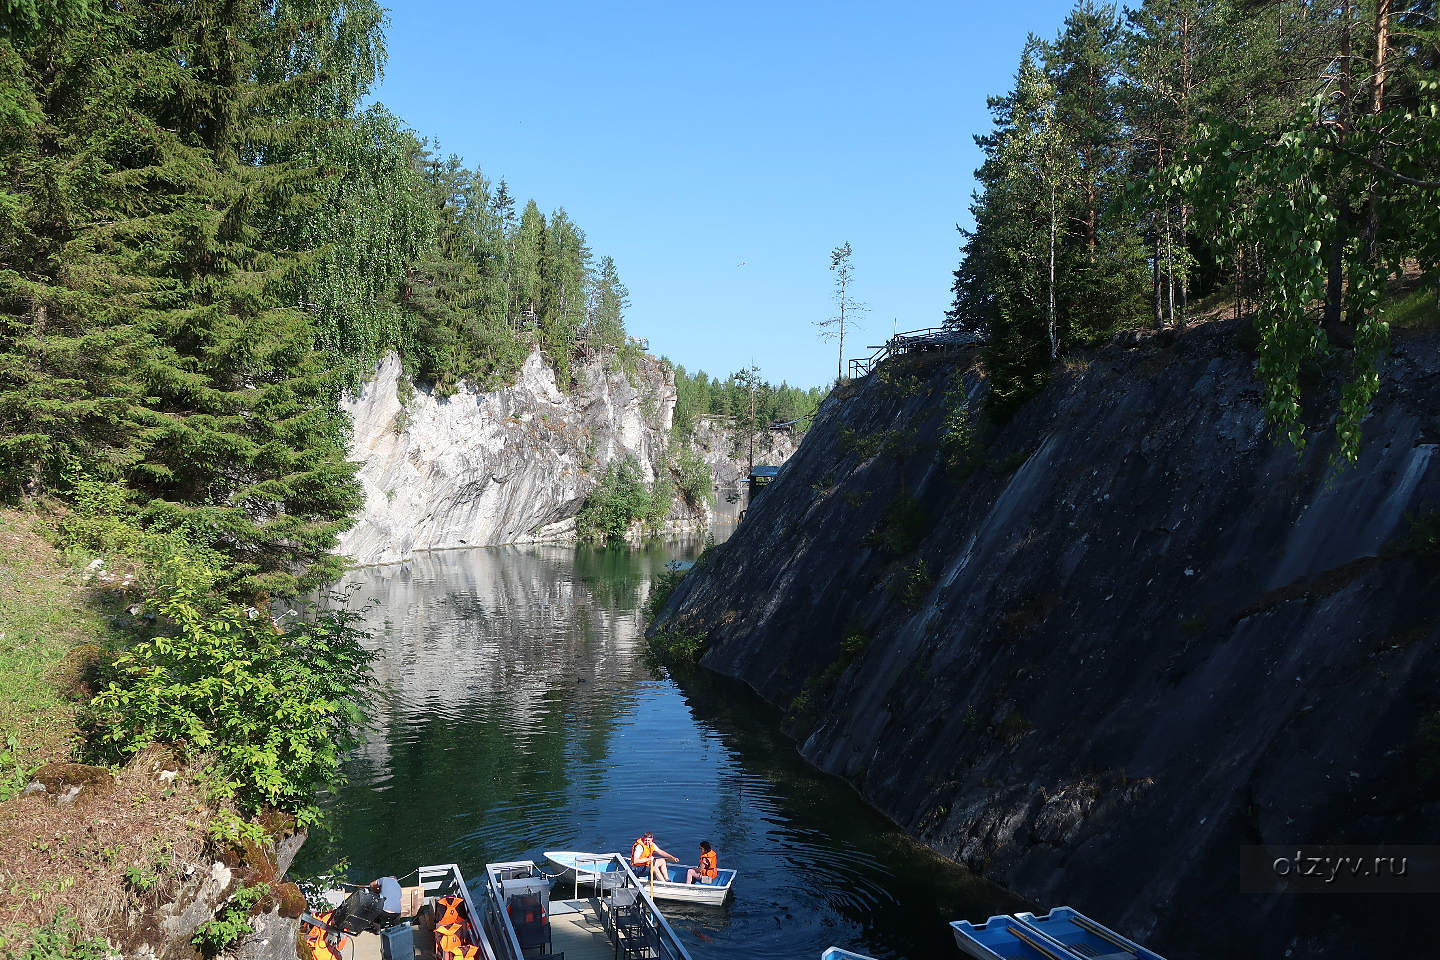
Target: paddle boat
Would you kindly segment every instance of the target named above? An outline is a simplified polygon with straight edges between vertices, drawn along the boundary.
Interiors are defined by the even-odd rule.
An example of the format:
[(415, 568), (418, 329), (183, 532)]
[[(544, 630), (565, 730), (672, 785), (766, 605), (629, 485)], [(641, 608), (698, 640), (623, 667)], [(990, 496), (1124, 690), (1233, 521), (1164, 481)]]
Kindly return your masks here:
[(1044, 934), (1014, 918), (1006, 915), (997, 915), (980, 924), (973, 924), (967, 921), (957, 921), (950, 924), (957, 944), (963, 952), (977, 960), (1086, 960), (1083, 956), (1073, 953)]
[[(486, 866), (487, 893), (483, 926), (499, 960), (692, 960), (648, 894), (645, 883), (636, 877), (620, 854), (609, 854), (586, 862), (584, 872), (592, 875), (588, 890), (582, 890), (577, 873), (571, 899), (552, 899), (552, 880), (532, 861), (492, 863)], [(566, 893), (563, 881), (554, 890)]]
[(1035, 929), (1049, 939), (1059, 943), (1072, 953), (1091, 960), (1165, 960), (1159, 955), (1136, 943), (1067, 906), (1058, 906), (1042, 917), (1026, 911), (1014, 916), (1028, 927)]
[[(667, 873), (672, 878), (670, 882), (641, 878), (648, 894), (655, 899), (718, 906), (723, 905), (732, 892), (737, 870), (720, 868), (714, 881), (689, 884), (682, 882), (691, 866), (673, 864), (668, 866)], [(622, 854), (614, 853), (601, 854), (571, 851), (545, 851), (546, 860), (562, 868), (566, 878), (576, 883), (593, 883), (608, 870), (613, 870), (612, 863), (625, 860)]]
[(873, 960), (873, 958), (832, 946), (823, 951), (821, 955), (821, 960)]

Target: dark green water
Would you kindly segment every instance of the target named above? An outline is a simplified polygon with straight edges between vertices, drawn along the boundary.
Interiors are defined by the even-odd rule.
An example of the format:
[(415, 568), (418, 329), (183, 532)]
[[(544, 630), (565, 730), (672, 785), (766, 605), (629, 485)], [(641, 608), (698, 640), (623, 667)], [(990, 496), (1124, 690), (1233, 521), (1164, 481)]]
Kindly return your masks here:
[(744, 686), (712, 676), (687, 683), (686, 691), (651, 673), (639, 658), (642, 605), (654, 576), (671, 560), (693, 558), (700, 544), (671, 543), (632, 550), (545, 545), (428, 553), (407, 564), (359, 571), (349, 577), (360, 602), (374, 603), (367, 622), (383, 655), (377, 667), (387, 686), (366, 744), (348, 764), (349, 787), (329, 803), (330, 836), (307, 843), (296, 872), (319, 871), (345, 856), (352, 882), (406, 872), (420, 864), (457, 862), (474, 885), (488, 861), (535, 859), (546, 849), (623, 850), (646, 828), (663, 847), (693, 863), (701, 838), (716, 845), (722, 866), (739, 869), (735, 899), (725, 908), (686, 908), (660, 905), (697, 960), (739, 957), (817, 958), (826, 946), (839, 945), (883, 958), (959, 957), (945, 923), (1021, 908), (1022, 903), (929, 854), (864, 805), (845, 784), (809, 769), (778, 731), (778, 716)]

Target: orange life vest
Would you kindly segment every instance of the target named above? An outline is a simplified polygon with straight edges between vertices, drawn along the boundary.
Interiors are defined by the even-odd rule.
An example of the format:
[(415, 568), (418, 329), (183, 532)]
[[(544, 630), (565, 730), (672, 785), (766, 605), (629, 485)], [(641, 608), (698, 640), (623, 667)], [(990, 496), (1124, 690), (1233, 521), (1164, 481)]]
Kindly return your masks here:
[[(312, 926), (306, 936), (306, 941), (314, 960), (343, 960), (341, 953), (348, 943), (348, 938), (341, 936), (333, 947), (326, 938), (327, 931), (323, 928)], [(316, 919), (328, 924), (333, 914), (333, 910), (315, 914)]]
[(631, 862), (631, 866), (639, 866), (646, 865), (653, 856), (655, 845), (641, 838), (637, 838), (632, 847)]
[(712, 879), (718, 876), (718, 857), (716, 852), (713, 850), (701, 853), (699, 863), (699, 872), (701, 876)]
[(460, 896), (445, 896), (437, 899), (436, 905), (442, 909), (443, 913), (436, 923), (436, 928), (454, 926), (463, 922), (465, 918), (461, 912), (463, 901)]

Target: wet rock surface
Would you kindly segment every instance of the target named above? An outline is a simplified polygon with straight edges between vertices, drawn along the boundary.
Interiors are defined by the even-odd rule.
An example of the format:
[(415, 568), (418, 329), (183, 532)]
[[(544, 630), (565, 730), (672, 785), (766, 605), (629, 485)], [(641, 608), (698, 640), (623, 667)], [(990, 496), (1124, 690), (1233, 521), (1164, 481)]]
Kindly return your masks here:
[(1065, 370), (998, 429), (974, 420), (971, 443), (959, 442), (962, 397), (979, 398), (985, 383), (973, 356), (897, 361), (828, 397), (806, 439), (734, 534), (679, 585), (656, 627), (706, 633), (704, 667), (742, 679), (783, 710), (805, 758), (849, 780), (882, 811), (940, 852), (969, 864), (1043, 906), (1067, 902), (1172, 956), (1373, 956), (1375, 923), (1395, 949), (1421, 944), (1420, 898), (1253, 893), (1240, 853), (1248, 844), (1428, 843), (1440, 828), (1440, 749), (1422, 725), (1440, 709), (1440, 559), (1420, 548), (1416, 525), (1440, 509), (1440, 337), (1401, 339), (1388, 361), (1357, 466), (1330, 470), (1331, 435), (1315, 432), (1302, 456), (1266, 433), (1260, 388), (1237, 326), (1217, 322), (1165, 338), (1135, 333)]

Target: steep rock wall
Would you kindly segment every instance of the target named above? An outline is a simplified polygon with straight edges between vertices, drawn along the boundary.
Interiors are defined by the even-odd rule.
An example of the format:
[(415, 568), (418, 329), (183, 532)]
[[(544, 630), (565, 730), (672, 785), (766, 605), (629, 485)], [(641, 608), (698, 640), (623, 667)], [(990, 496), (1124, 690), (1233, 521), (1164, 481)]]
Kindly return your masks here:
[[(663, 467), (676, 396), (672, 371), (653, 357), (644, 356), (630, 376), (599, 358), (579, 367), (577, 389), (570, 394), (559, 390), (553, 373), (537, 350), (526, 360), (514, 385), (490, 392), (464, 388), (445, 398), (420, 388), (403, 401), (401, 361), (392, 354), (383, 360), (373, 378), (343, 405), (353, 422), (352, 458), (358, 461), (367, 504), (354, 527), (342, 536), (338, 550), (361, 565), (398, 562), (421, 550), (557, 539), (573, 536), (575, 515), (612, 460), (634, 456), (649, 482)], [(694, 524), (698, 519), (677, 500), (676, 525)]]
[(1419, 549), (1412, 521), (1440, 511), (1440, 337), (1428, 334), (1395, 344), (1357, 466), (1334, 475), (1326, 468), (1333, 438), (1316, 434), (1303, 456), (1269, 438), (1243, 329), (1215, 323), (1183, 333), (1118, 341), (1063, 372), (999, 431), (979, 430), (969, 449), (954, 439), (960, 397), (983, 391), (983, 371), (963, 360), (896, 361), (827, 399), (805, 441), (734, 534), (679, 584), (653, 629), (699, 631), (710, 638), (703, 666), (742, 679), (781, 708), (805, 758), (850, 780), (876, 806), (924, 842), (1044, 905), (1070, 902), (1172, 956), (1372, 956), (1381, 941), (1401, 954), (1428, 941), (1420, 898), (1248, 893), (1241, 852), (1247, 844), (1431, 842), (1440, 830), (1436, 746), (1421, 725), (1440, 708), (1440, 559)]

